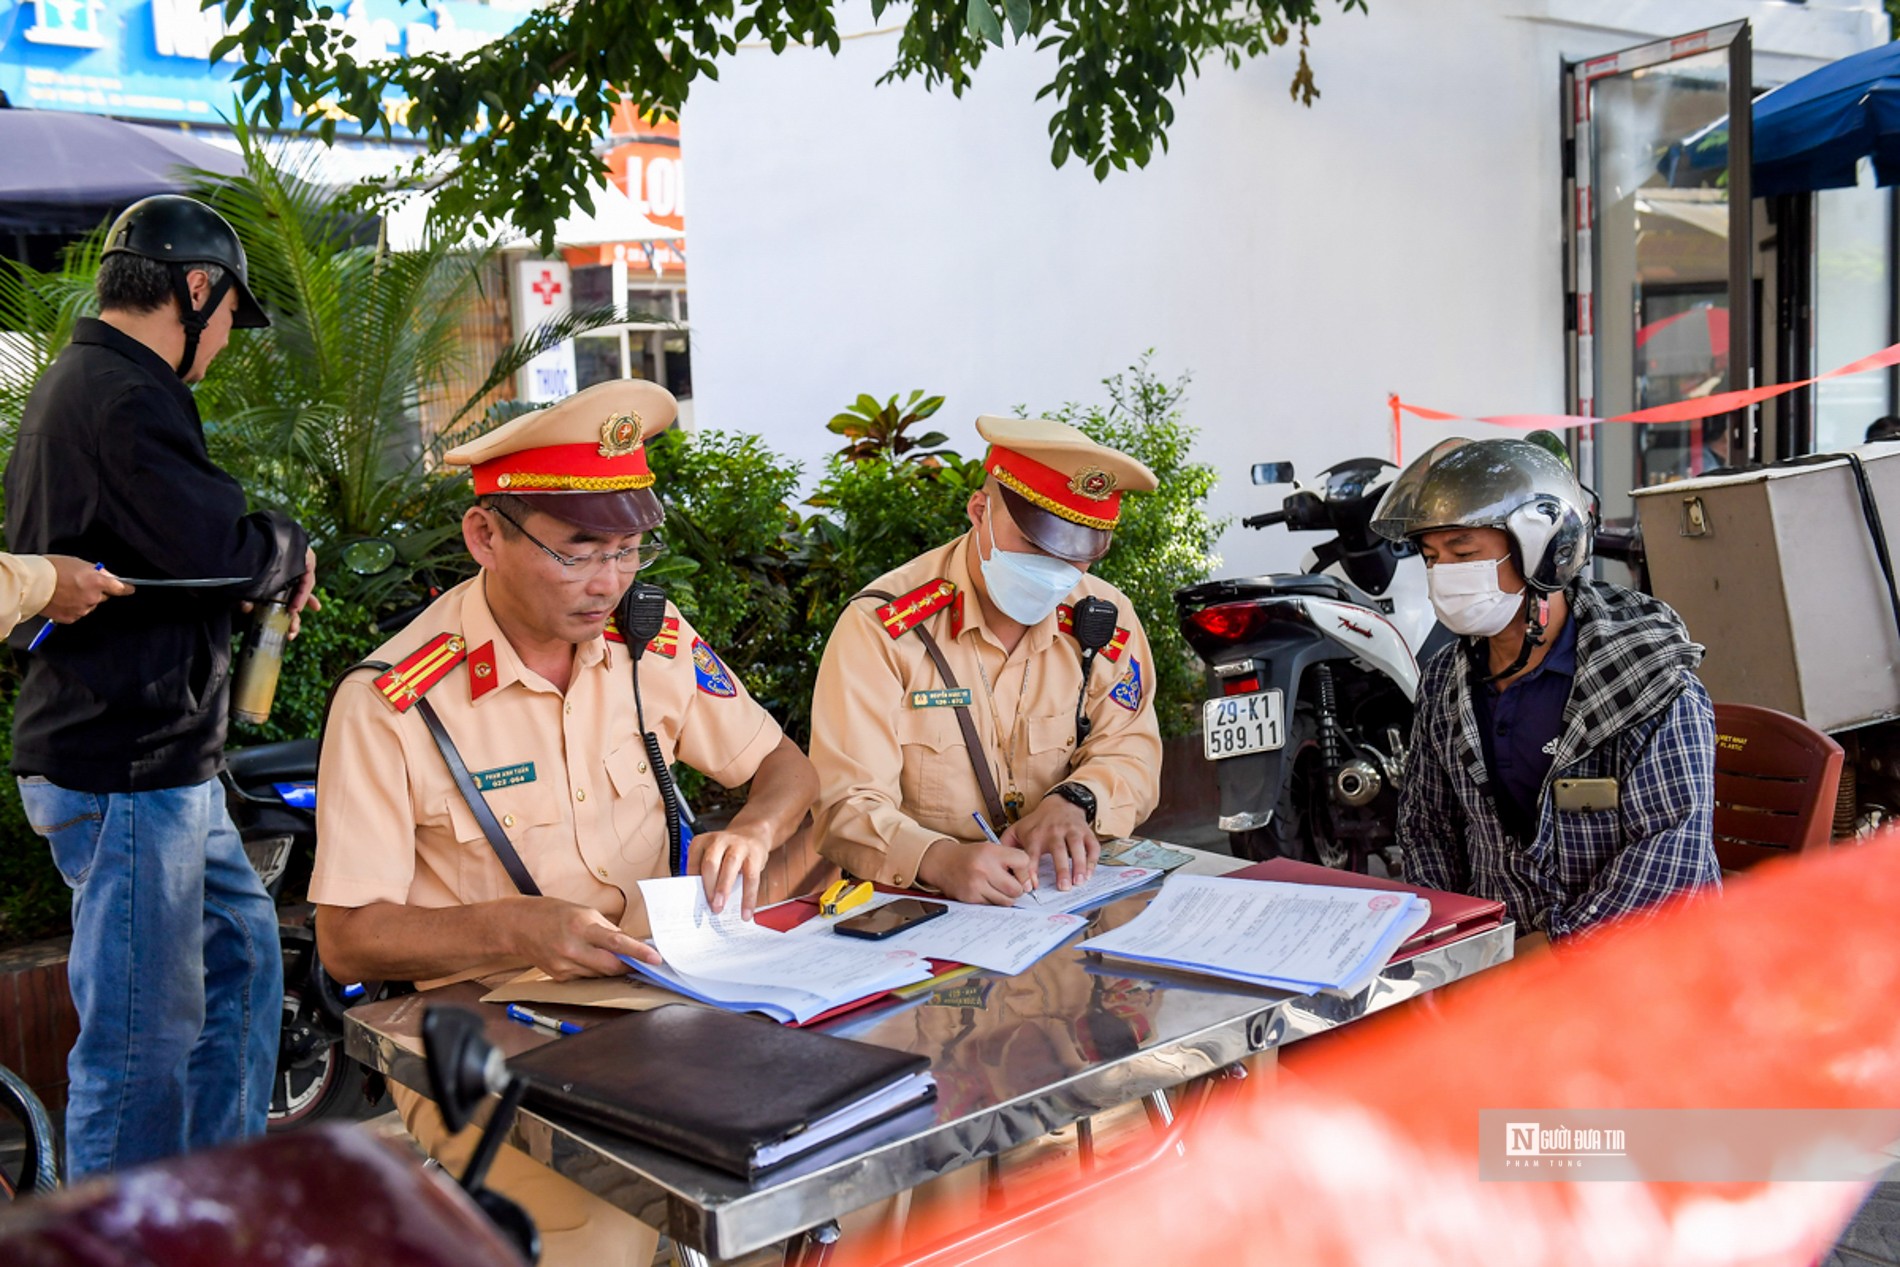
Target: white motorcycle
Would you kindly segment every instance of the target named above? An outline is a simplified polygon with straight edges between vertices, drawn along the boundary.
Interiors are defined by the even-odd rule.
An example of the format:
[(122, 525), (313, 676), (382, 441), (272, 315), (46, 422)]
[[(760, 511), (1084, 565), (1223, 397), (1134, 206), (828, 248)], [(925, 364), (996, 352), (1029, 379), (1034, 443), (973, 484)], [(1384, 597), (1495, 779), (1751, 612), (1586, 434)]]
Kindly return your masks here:
[[(1210, 581), (1175, 594), (1182, 633), (1209, 668), (1210, 697), (1204, 704), (1204, 754), (1218, 766), (1220, 827), (1230, 835), (1235, 855), (1257, 860), (1283, 856), (1361, 871), (1398, 872), (1393, 829), (1419, 681), (1418, 663), (1453, 638), (1436, 620), (1427, 595), (1425, 567), (1413, 544), (1388, 542), (1372, 533), (1369, 521), (1398, 469), (1386, 461), (1361, 457), (1334, 465), (1284, 499), (1281, 509), (1243, 519), (1243, 527), (1333, 532), (1303, 559), (1304, 572)], [(1291, 463), (1261, 463), (1253, 467), (1254, 484), (1293, 483)]]

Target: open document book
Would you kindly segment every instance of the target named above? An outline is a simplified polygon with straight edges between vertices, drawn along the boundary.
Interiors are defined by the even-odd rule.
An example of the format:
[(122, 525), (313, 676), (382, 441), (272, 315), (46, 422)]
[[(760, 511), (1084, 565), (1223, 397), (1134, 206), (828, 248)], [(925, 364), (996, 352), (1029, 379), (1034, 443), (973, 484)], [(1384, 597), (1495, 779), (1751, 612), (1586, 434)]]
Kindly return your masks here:
[(779, 1020), (801, 1023), (840, 1005), (929, 979), (934, 974), (923, 954), (843, 937), (791, 936), (742, 919), (736, 897), (722, 914), (712, 912), (698, 876), (640, 881), (654, 944), (666, 962), (657, 967), (629, 959), (624, 960), (636, 971), (690, 998), (725, 1009), (757, 1011)]
[(1385, 967), (1398, 947), (1424, 924), (1431, 910), (1427, 901), (1410, 894), (1182, 874), (1171, 878), (1142, 913), (1125, 925), (1081, 944), (1083, 950), (1157, 966), (1199, 972), (1303, 994), (1330, 989), (1352, 994), (1366, 985)]

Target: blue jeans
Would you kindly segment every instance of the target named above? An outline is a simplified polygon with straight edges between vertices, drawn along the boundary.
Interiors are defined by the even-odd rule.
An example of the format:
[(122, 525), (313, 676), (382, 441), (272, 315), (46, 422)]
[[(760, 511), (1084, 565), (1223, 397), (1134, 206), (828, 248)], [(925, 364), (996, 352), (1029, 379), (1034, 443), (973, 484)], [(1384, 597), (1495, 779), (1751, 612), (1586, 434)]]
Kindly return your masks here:
[(81, 1031), (68, 1059), (67, 1172), (70, 1180), (260, 1133), (266, 1128), (282, 1015), (282, 967), (275, 908), (241, 847), (218, 781), (146, 792), (103, 794), (70, 790), (35, 777), (18, 781), (28, 820), (51, 845), (54, 861), (72, 891), (74, 936), (68, 971)]

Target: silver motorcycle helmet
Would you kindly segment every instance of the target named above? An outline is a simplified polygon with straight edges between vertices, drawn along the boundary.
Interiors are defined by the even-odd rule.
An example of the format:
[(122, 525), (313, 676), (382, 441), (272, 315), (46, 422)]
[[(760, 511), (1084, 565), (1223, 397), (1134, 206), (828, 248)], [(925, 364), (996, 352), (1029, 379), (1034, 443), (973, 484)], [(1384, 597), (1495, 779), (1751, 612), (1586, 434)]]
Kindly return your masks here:
[(1579, 575), (1590, 557), (1595, 533), (1591, 502), (1565, 461), (1543, 444), (1516, 438), (1475, 440), (1453, 438), (1436, 445), (1400, 473), (1375, 512), (1370, 527), (1386, 540), (1407, 541), (1434, 530), (1481, 527), (1501, 528), (1509, 537), (1520, 571), (1532, 589), (1545, 594), (1560, 591)]

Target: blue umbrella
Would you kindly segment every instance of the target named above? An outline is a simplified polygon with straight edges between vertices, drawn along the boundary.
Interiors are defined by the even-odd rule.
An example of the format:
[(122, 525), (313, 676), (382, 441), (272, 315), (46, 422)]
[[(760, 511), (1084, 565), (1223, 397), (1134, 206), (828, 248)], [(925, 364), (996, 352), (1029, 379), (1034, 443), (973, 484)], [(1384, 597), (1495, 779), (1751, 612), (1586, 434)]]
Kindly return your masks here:
[[(1753, 105), (1753, 194), (1760, 197), (1855, 186), (1859, 159), (1872, 157), (1879, 186), (1900, 184), (1900, 43), (1888, 43), (1834, 62), (1762, 96)], [(1728, 165), (1728, 121), (1726, 116), (1671, 147), (1659, 166), (1672, 185), (1697, 185)]]
[(1754, 193), (1759, 197), (1854, 186), (1859, 159), (1872, 156), (1878, 185), (1900, 184), (1900, 44), (1889, 43), (1834, 62), (1763, 96), (1754, 106)]

